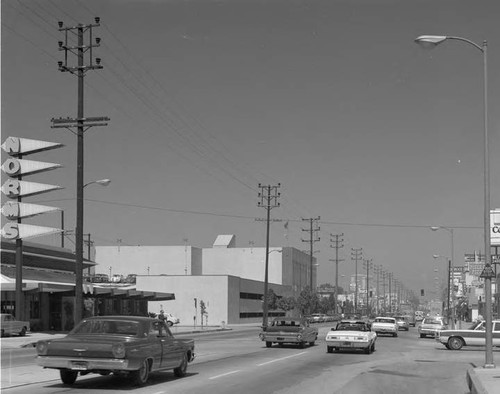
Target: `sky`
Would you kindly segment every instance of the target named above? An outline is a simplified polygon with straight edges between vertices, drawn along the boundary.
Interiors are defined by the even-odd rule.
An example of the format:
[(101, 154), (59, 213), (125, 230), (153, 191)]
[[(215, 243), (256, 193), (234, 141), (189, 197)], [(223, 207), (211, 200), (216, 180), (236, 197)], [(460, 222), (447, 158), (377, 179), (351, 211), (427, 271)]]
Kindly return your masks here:
[[(451, 232), (430, 230), (431, 225), (453, 228), (454, 266), (462, 265), (464, 253), (484, 251), (483, 232), (483, 69), (481, 52), (460, 41), (448, 41), (431, 50), (416, 45), (413, 40), (423, 34), (449, 35), (467, 38), (478, 44), (488, 40), (488, 76), (491, 209), (500, 207), (499, 105), (500, 33), (498, 1), (442, 0), (307, 0), (6, 0), (1, 2), (1, 139), (11, 136), (63, 143), (64, 148), (31, 155), (27, 159), (59, 163), (64, 167), (24, 179), (60, 185), (65, 189), (29, 198), (22, 201), (59, 207), (65, 211), (65, 229), (76, 227), (76, 136), (68, 129), (51, 129), (51, 118), (77, 116), (77, 77), (58, 71), (57, 63), (65, 57), (56, 44), (65, 37), (58, 29), (58, 20), (68, 27), (100, 21), (93, 34), (103, 39), (93, 55), (102, 59), (103, 70), (88, 71), (85, 77), (85, 116), (109, 116), (110, 124), (85, 131), (85, 183), (105, 178), (112, 179), (108, 187), (92, 184), (85, 188), (84, 234), (89, 233), (96, 246), (123, 245), (185, 245), (210, 248), (218, 234), (235, 234), (237, 247), (265, 246), (266, 238), (265, 209), (258, 207), (260, 185), (280, 185), (280, 207), (272, 208), (271, 247), (290, 246), (309, 251), (308, 218), (319, 218), (319, 241), (314, 243), (319, 273), (318, 283), (335, 283), (335, 252), (332, 235), (343, 233), (339, 267), (339, 285), (356, 270), (351, 249), (363, 248), (363, 258), (391, 273), (409, 290), (433, 292), (436, 274), (444, 282), (446, 261), (432, 255), (451, 256)], [(24, 222), (59, 228), (61, 215), (52, 212)], [(43, 236), (30, 241), (58, 245), (59, 236)], [(68, 234), (65, 247), (74, 248), (74, 236)]]

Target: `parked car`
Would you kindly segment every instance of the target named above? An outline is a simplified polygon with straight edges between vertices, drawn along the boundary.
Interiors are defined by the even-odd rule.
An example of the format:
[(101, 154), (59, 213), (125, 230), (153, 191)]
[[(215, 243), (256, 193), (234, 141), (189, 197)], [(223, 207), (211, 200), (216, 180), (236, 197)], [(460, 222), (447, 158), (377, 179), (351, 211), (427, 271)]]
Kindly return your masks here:
[(341, 350), (362, 350), (367, 354), (369, 354), (375, 350), (375, 343), (377, 338), (377, 334), (371, 330), (369, 326), (365, 321), (347, 320), (342, 320), (333, 328), (328, 332), (325, 339), (327, 346), (327, 352), (330, 353)]
[(177, 377), (186, 376), (187, 364), (195, 358), (193, 339), (175, 339), (165, 322), (158, 319), (139, 316), (97, 316), (83, 319), (65, 338), (38, 341), (36, 345), (37, 357), (37, 363), (44, 368), (59, 369), (62, 383), (70, 385), (74, 383), (79, 375), (85, 375), (90, 373), (122, 375), (129, 376), (136, 385), (144, 385), (152, 372), (167, 370), (173, 370)]
[(313, 313), (309, 318), (311, 323), (318, 323), (325, 322), (326, 320), (326, 315), (318, 313)]
[(396, 322), (398, 326), (398, 329), (401, 330), (409, 331), (409, 327), (410, 325), (407, 317), (403, 316), (395, 316)]
[(426, 336), (436, 337), (438, 331), (447, 329), (447, 325), (443, 317), (439, 316), (430, 316), (424, 318), (422, 322), (418, 328), (420, 338), (428, 337)]
[(275, 318), (267, 328), (266, 326), (259, 335), (260, 339), (266, 342), (266, 347), (271, 347), (275, 343), (281, 346), (286, 343), (297, 344), (302, 348), (307, 343), (313, 347), (318, 336), (318, 328), (310, 326), (309, 320), (305, 318), (284, 318)]
[(166, 313), (162, 310), (161, 310), (159, 315), (158, 316), (159, 319), (165, 321), (168, 326), (170, 327), (174, 325), (174, 324), (178, 324), (180, 323), (180, 319), (170, 313)]
[(0, 316), (1, 338), (7, 335), (13, 335), (25, 336), (28, 331), (30, 331), (30, 323), (27, 321), (21, 321), (17, 320), (14, 316), (10, 314), (6, 314), (2, 313)]
[[(458, 350), (465, 346), (485, 346), (486, 340), (485, 321), (476, 321), (466, 329), (447, 330), (437, 331), (436, 340), (444, 345), (447, 349), (454, 350)], [(492, 322), (492, 338), (493, 346), (500, 346), (500, 320), (496, 320)]]
[(395, 337), (399, 336), (398, 335), (398, 326), (395, 318), (391, 317), (376, 317), (374, 321), (372, 322), (371, 326), (371, 330), (379, 334), (390, 334)]

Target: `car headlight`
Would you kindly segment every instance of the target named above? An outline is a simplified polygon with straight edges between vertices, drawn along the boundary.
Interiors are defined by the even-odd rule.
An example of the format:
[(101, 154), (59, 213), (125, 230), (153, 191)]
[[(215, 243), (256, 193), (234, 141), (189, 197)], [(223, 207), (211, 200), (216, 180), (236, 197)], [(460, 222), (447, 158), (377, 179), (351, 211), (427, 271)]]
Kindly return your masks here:
[(112, 352), (114, 357), (117, 358), (124, 358), (125, 356), (126, 351), (125, 350), (125, 345), (122, 343), (116, 343), (112, 345)]
[(36, 348), (37, 354), (42, 356), (47, 354), (48, 350), (48, 342), (46, 341), (38, 341), (36, 345)]

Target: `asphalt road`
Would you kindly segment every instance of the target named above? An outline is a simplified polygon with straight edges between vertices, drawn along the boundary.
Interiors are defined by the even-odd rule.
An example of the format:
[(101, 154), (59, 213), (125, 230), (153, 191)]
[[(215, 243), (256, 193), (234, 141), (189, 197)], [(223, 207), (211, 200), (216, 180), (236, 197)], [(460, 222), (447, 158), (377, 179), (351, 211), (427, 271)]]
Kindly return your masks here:
[[(161, 394), (172, 393), (212, 394), (257, 393), (261, 394), (272, 393), (302, 394), (329, 393), (355, 394), (362, 393), (419, 393), (460, 394), (469, 392), (465, 378), (467, 369), (484, 361), (484, 349), (469, 348), (457, 352), (448, 350), (430, 338), (420, 339), (415, 328), (410, 328), (410, 332), (400, 332), (397, 338), (381, 336), (377, 340), (376, 351), (370, 355), (359, 353), (327, 353), (324, 338), (329, 326), (324, 324), (320, 329), (320, 336), (315, 346), (302, 349), (290, 346), (266, 348), (264, 343), (258, 339), (258, 330), (254, 328), (241, 331), (190, 335), (196, 339), (197, 359), (189, 365), (187, 377), (178, 379), (170, 372), (153, 374), (145, 387), (131, 387), (128, 380), (111, 376), (87, 375), (79, 378), (71, 389), (61, 384), (57, 371), (46, 370), (46, 378), (30, 385), (6, 390), (6, 393), (99, 393), (110, 393), (124, 392)], [(27, 365), (34, 355), (34, 349), (15, 349), (8, 354), (11, 365)], [(2, 373), (8, 373), (8, 368), (2, 355)]]

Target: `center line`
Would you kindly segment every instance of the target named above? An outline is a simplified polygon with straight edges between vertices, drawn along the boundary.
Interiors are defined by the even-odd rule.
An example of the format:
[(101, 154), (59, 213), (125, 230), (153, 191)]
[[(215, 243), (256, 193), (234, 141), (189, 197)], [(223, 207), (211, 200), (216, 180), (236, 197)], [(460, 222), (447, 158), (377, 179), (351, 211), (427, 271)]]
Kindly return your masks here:
[(265, 363), (257, 364), (257, 366), (261, 366), (275, 362), (283, 360), (294, 357), (301, 355), (306, 353), (307, 352), (303, 352), (289, 356), (277, 359), (266, 362)]
[(227, 372), (227, 373), (215, 376), (209, 378), (209, 380), (216, 379), (220, 377), (226, 376), (232, 374), (239, 372), (241, 371), (239, 370), (234, 370), (236, 371)]

